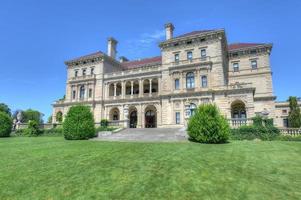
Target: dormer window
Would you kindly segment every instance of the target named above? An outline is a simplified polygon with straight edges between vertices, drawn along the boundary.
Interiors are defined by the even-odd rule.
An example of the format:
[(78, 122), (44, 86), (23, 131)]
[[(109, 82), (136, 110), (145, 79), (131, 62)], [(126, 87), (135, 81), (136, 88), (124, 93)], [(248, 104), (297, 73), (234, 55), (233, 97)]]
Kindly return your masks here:
[(257, 60), (251, 60), (251, 68), (253, 69), (257, 69)]
[(188, 51), (187, 54), (187, 59), (191, 61), (193, 58), (192, 51)]
[(82, 75), (85, 76), (86, 76), (86, 69), (83, 69), (82, 71)]

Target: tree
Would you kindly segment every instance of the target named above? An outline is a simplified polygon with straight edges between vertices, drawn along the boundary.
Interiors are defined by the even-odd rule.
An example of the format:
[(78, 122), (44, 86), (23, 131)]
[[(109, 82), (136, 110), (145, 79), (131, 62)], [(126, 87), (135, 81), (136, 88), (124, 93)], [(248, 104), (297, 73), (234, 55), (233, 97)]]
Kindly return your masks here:
[(0, 112), (3, 112), (10, 116), (11, 116), (11, 111), (9, 107), (7, 107), (9, 106), (3, 103), (0, 103)]
[(289, 105), (290, 109), (288, 119), (289, 127), (295, 128), (299, 128), (301, 125), (301, 117), (300, 108), (298, 104), (297, 98), (292, 96), (290, 96), (289, 99)]
[(51, 124), (52, 122), (52, 115), (50, 115), (47, 120), (47, 123)]
[(1, 112), (0, 112), (0, 137), (9, 137), (11, 132), (13, 123), (11, 118), (7, 113)]
[(194, 114), (189, 120), (188, 125), (188, 129), (187, 129), (189, 137), (195, 141), (205, 143), (223, 143), (227, 141), (229, 137), (230, 132), (230, 128), (228, 123), (226, 119), (221, 115), (216, 105), (210, 104), (204, 104), (200, 106), (199, 106), (195, 113)]
[(65, 139), (71, 140), (75, 140), (88, 139), (95, 136), (95, 130), (94, 119), (89, 107), (82, 105), (77, 105), (71, 107), (68, 112), (63, 123), (63, 131)]
[(43, 114), (36, 110), (30, 109), (23, 111), (23, 122), (28, 123), (30, 120), (35, 121), (40, 124), (40, 122), (41, 124), (43, 120), (42, 119)]

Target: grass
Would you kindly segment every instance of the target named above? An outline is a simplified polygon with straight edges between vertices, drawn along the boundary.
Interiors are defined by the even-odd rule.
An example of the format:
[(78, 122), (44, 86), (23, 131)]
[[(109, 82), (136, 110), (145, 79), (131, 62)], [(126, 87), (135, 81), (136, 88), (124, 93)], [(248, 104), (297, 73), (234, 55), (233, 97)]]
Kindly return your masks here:
[(190, 143), (138, 143), (116, 142), (82, 141), (66, 141), (60, 137), (16, 137), (0, 139), (0, 199), (28, 199), (32, 200), (37, 199), (182, 199), (292, 199), (301, 199), (301, 142), (274, 141), (270, 142), (238, 141), (217, 145)]

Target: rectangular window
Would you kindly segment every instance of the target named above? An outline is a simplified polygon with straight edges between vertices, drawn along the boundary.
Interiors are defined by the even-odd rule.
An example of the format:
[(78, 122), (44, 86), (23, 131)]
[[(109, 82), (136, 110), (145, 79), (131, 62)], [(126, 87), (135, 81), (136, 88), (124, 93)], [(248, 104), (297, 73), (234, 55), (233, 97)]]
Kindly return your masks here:
[(180, 89), (180, 84), (179, 79), (175, 79), (175, 88), (176, 90)]
[(251, 63), (251, 68), (253, 69), (257, 69), (257, 60), (252, 60)]
[(201, 76), (201, 86), (204, 88), (208, 87), (207, 86), (207, 76)]
[(94, 73), (94, 68), (91, 68), (91, 75), (95, 74)]
[(92, 96), (92, 89), (89, 89), (89, 98), (93, 97)]
[(239, 63), (233, 63), (233, 70), (234, 72), (238, 72), (239, 70)]
[(77, 77), (78, 75), (78, 70), (75, 70), (75, 75), (73, 76)]
[(288, 121), (289, 120), (285, 118), (284, 120), (283, 118), (283, 127), (288, 127), (289, 126)]
[(282, 110), (282, 114), (287, 114), (287, 110)]
[(82, 71), (82, 75), (85, 76), (86, 74), (86, 69), (83, 69)]
[(180, 124), (180, 112), (176, 112), (175, 115), (176, 124)]
[(187, 53), (187, 59), (191, 61), (193, 58), (192, 52), (190, 51), (188, 52)]
[(201, 49), (201, 58), (206, 58), (206, 49)]
[(76, 97), (76, 91), (74, 89), (72, 92), (72, 99), (75, 99)]
[(175, 62), (179, 62), (179, 54), (178, 53), (174, 55), (174, 58)]

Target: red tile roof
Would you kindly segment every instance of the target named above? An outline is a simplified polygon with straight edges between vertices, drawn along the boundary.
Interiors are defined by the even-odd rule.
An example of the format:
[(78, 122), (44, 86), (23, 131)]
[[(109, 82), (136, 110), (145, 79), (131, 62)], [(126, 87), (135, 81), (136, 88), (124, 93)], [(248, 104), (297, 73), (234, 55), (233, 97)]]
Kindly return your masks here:
[(67, 62), (71, 62), (80, 60), (85, 59), (91, 58), (97, 56), (104, 55), (104, 53), (100, 51), (99, 51), (86, 55), (82, 56), (66, 61)]
[(184, 37), (191, 36), (203, 33), (214, 31), (215, 30), (201, 30), (197, 31), (194, 31), (180, 35), (174, 38), (179, 38)]
[(162, 62), (162, 58), (161, 56), (157, 56), (155, 57), (147, 58), (139, 60), (129, 61), (122, 63), (121, 63), (124, 69), (130, 69), (144, 66), (149, 65), (161, 64)]
[(228, 50), (231, 51), (239, 49), (253, 47), (261, 45), (264, 45), (264, 43), (232, 43), (234, 44), (229, 44), (228, 46)]

